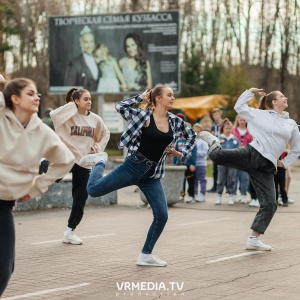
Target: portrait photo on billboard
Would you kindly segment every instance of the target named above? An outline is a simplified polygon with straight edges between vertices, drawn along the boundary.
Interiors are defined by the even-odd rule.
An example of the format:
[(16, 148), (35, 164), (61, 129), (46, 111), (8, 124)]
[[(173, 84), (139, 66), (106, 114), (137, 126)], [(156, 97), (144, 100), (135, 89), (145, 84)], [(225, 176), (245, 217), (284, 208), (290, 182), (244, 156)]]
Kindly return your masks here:
[(157, 12), (76, 16), (49, 17), (49, 92), (55, 94), (63, 94), (72, 87), (84, 87), (92, 93), (103, 94), (123, 94), (143, 92), (157, 84), (169, 84), (175, 93), (180, 91), (179, 52), (179, 11), (173, 11)]

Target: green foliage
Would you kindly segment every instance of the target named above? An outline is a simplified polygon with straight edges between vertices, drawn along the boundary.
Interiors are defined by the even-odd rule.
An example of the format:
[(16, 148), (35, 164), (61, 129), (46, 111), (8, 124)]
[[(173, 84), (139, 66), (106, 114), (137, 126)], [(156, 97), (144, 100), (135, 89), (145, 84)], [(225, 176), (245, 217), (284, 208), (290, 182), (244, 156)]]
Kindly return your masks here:
[(190, 47), (186, 46), (183, 57), (183, 62), (181, 68), (181, 76), (182, 88), (181, 97), (186, 97), (203, 95), (218, 94), (220, 90), (220, 77), (223, 69), (222, 65), (218, 64), (213, 64), (213, 65), (205, 63), (202, 58), (203, 56), (200, 50), (197, 50), (194, 43), (191, 43)]
[(220, 94), (220, 83), (221, 75), (224, 69), (223, 65), (217, 64), (212, 64), (214, 65), (209, 64), (205, 64), (205, 65), (203, 73), (203, 79), (201, 82), (201, 86), (203, 93), (203, 95)]
[(247, 68), (240, 66), (242, 65), (237, 65), (231, 67), (227, 69), (224, 68), (221, 74), (220, 83), (220, 92), (225, 95), (226, 95), (230, 96), (229, 101), (234, 99), (238, 96), (246, 89), (254, 85), (253, 81), (249, 78), (248, 72)]

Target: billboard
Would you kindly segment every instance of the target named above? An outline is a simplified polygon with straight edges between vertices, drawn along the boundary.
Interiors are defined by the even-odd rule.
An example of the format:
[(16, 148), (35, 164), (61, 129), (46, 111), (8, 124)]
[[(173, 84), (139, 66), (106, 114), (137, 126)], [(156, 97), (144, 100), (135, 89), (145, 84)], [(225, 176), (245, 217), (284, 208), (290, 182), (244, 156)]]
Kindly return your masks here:
[(65, 93), (72, 87), (84, 87), (92, 93), (103, 94), (120, 94), (139, 93), (160, 83), (169, 85), (175, 93), (180, 91), (179, 52), (179, 11), (163, 11), (159, 12), (73, 16), (49, 17), (49, 92), (59, 94)]

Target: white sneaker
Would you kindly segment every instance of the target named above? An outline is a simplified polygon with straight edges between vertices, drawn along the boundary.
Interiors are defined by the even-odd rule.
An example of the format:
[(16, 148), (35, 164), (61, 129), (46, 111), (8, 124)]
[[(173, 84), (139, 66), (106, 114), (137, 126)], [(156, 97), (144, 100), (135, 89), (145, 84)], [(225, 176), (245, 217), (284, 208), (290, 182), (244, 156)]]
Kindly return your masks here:
[(295, 201), (289, 198), (288, 199), (288, 204), (294, 204)]
[(254, 205), (252, 206), (257, 207), (261, 208), (260, 207), (260, 204), (258, 199), (255, 199)]
[(268, 245), (266, 245), (259, 240), (259, 237), (249, 237), (247, 240), (246, 249), (249, 250), (256, 250), (271, 251), (272, 249), (272, 247)]
[(182, 203), (184, 203), (184, 197), (182, 196), (179, 197), (179, 202)]
[(107, 161), (108, 157), (107, 153), (103, 152), (98, 152), (100, 153), (93, 154), (89, 154), (82, 157), (79, 162), (79, 165), (85, 167), (89, 166), (93, 166), (97, 163), (99, 162), (103, 162), (105, 164)]
[(195, 200), (197, 202), (205, 202), (205, 195), (201, 193), (199, 194), (198, 194)]
[(190, 195), (186, 201), (186, 203), (189, 203), (193, 201), (195, 199), (192, 197)]
[(160, 260), (157, 256), (150, 254), (145, 257), (144, 257), (140, 255), (137, 260), (137, 262), (136, 264), (140, 266), (154, 266), (163, 267), (167, 265), (167, 262)]
[(209, 132), (207, 131), (202, 131), (199, 136), (201, 139), (208, 143), (208, 144), (210, 148), (213, 144), (214, 146), (215, 147), (220, 146), (220, 142), (218, 138)]
[(252, 199), (249, 204), (250, 207), (260, 207), (259, 200), (257, 199)]
[(278, 198), (278, 205), (283, 206), (283, 202), (281, 198)]
[(68, 234), (64, 234), (64, 236), (62, 240), (63, 243), (73, 244), (76, 245), (80, 245), (82, 244), (82, 240), (81, 240), (75, 235), (73, 231)]
[(222, 196), (223, 195), (218, 194), (215, 204), (218, 205), (220, 205), (221, 204)]
[(239, 202), (242, 204), (246, 204), (247, 202), (247, 196), (245, 195), (241, 195), (241, 198)]
[(229, 200), (228, 204), (230, 205), (234, 205), (235, 201), (235, 195), (229, 195)]

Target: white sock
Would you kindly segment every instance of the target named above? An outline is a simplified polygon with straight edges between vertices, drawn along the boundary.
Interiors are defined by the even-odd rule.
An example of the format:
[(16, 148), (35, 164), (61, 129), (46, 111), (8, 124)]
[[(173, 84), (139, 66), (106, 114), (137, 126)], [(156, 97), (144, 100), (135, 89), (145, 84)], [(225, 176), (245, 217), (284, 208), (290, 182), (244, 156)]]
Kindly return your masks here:
[(139, 255), (139, 258), (147, 258), (151, 256), (151, 254), (146, 254), (141, 252)]
[(67, 230), (65, 232), (66, 235), (73, 231), (73, 229), (69, 227), (67, 227)]

